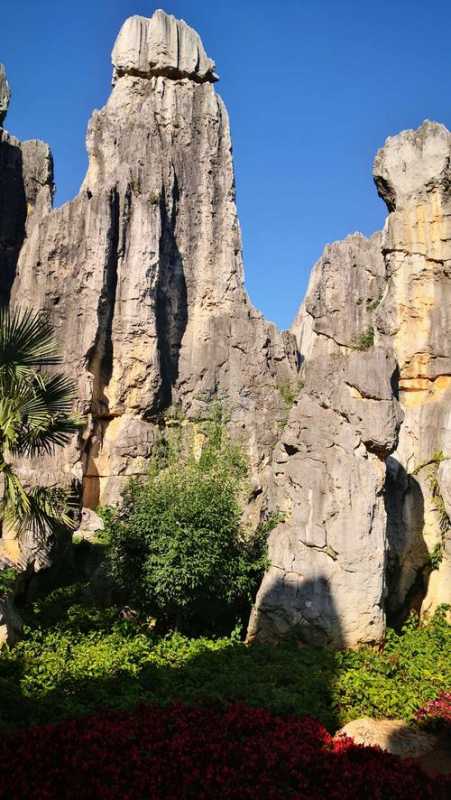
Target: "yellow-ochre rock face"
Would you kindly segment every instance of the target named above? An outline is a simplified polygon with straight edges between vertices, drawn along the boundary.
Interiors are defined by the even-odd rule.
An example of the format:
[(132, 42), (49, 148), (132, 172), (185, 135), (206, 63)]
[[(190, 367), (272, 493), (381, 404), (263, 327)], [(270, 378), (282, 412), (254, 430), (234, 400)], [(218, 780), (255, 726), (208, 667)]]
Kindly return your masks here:
[[(397, 597), (391, 598), (394, 607), (415, 584), (426, 593), (422, 603), (422, 613), (432, 613), (439, 603), (451, 602), (451, 582), (449, 578), (451, 547), (448, 515), (451, 510), (447, 497), (450, 493), (448, 461), (451, 457), (451, 204), (450, 181), (451, 134), (442, 125), (426, 122), (416, 131), (407, 131), (389, 139), (376, 156), (374, 170), (376, 184), (390, 211), (384, 230), (382, 246), (387, 266), (388, 283), (385, 298), (380, 310), (381, 327), (386, 345), (391, 348), (398, 365), (399, 400), (404, 413), (398, 447), (389, 460), (391, 475), (399, 490), (398, 507), (394, 509), (391, 522), (392, 552), (400, 564), (401, 575)], [(431, 572), (427, 565), (429, 556), (435, 569)]]

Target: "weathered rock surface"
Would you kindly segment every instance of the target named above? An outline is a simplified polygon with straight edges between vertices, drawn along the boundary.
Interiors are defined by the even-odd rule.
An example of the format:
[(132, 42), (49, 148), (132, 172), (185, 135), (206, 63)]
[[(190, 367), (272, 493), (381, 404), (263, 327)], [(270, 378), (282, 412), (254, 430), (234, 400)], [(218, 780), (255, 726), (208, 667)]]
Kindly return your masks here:
[(337, 732), (336, 738), (349, 737), (357, 744), (374, 747), (380, 747), (381, 749), (404, 758), (417, 758), (432, 751), (438, 744), (438, 736), (411, 727), (403, 720), (378, 720), (370, 718), (361, 718), (350, 722)]
[(163, 75), (175, 78), (189, 78), (196, 81), (216, 81), (217, 77), (214, 72), (216, 64), (207, 56), (199, 35), (183, 21), (177, 19), (161, 10), (156, 10), (150, 19), (139, 16), (129, 17), (123, 25), (113, 49), (112, 58), (116, 77), (127, 73), (148, 77), (155, 75)]
[(0, 126), (2, 126), (6, 115), (8, 110), (10, 99), (11, 94), (9, 85), (6, 76), (4, 65), (0, 63)]
[(390, 578), (389, 609), (395, 617), (406, 606), (422, 607), (423, 613), (430, 613), (442, 602), (451, 602), (450, 466), (451, 448), (451, 425), (449, 412), (451, 400), (451, 207), (450, 180), (451, 134), (444, 126), (426, 121), (418, 130), (404, 132), (388, 139), (376, 157), (374, 165), (375, 182), (390, 211), (383, 234), (383, 248), (387, 269), (388, 284), (385, 298), (380, 307), (379, 320), (384, 340), (392, 350), (398, 365), (399, 398), (404, 414), (398, 448), (389, 461), (388, 506), (389, 510)]
[[(285, 518), (270, 535), (270, 567), (260, 588), (250, 622), (248, 639), (273, 640), (294, 632), (303, 640), (340, 646), (378, 640), (384, 633), (386, 606), (394, 619), (418, 598), (425, 612), (450, 599), (451, 434), (448, 411), (451, 387), (449, 173), (451, 133), (433, 122), (389, 140), (375, 161), (375, 181), (391, 212), (384, 232), (367, 239), (358, 233), (327, 247), (313, 271), (307, 295), (291, 332), (281, 333), (254, 309), (245, 293), (228, 115), (214, 88), (215, 68), (195, 30), (159, 10), (149, 19), (134, 16), (124, 23), (113, 50), (113, 89), (106, 106), (92, 115), (87, 134), (89, 169), (76, 199), (52, 211), (52, 160), (47, 146), (39, 142), (19, 143), (0, 127), (0, 299), (47, 309), (64, 355), (63, 370), (77, 379), (79, 411), (87, 418), (84, 433), (54, 458), (39, 460), (39, 482), (80, 486), (84, 508), (81, 531), (97, 524), (93, 511), (99, 503), (117, 503), (129, 476), (146, 473), (148, 459), (168, 417), (198, 418), (207, 415), (212, 401), (220, 400), (228, 410), (230, 431), (248, 451), (253, 474), (248, 516), (256, 520), (265, 509), (281, 511)], [(49, 552), (29, 540), (24, 565), (37, 570), (48, 562)], [(7, 563), (23, 563), (24, 552), (14, 540), (1, 543)], [(0, 116), (9, 99), (4, 73), (0, 72)], [(23, 465), (23, 477), (35, 483), (37, 464)], [(440, 568), (431, 573), (431, 555)]]
[[(231, 429), (249, 448), (258, 493), (260, 468), (268, 461), (286, 410), (279, 388), (296, 377), (295, 339), (266, 321), (251, 305), (244, 291), (240, 233), (236, 210), (231, 144), (227, 113), (210, 80), (199, 81), (212, 67), (196, 34), (183, 23), (158, 12), (149, 20), (133, 18), (124, 25), (114, 49), (116, 81), (106, 107), (92, 116), (88, 132), (89, 168), (78, 198), (47, 215), (27, 239), (22, 251), (12, 297), (24, 303), (48, 309), (65, 357), (64, 370), (78, 378), (80, 410), (90, 419), (83, 440), (43, 467), (47, 483), (61, 478), (82, 480), (85, 507), (118, 500), (128, 476), (144, 472), (164, 412), (177, 405), (188, 418), (203, 416), (214, 398), (224, 400), (231, 416)], [(146, 39), (150, 69), (136, 69), (131, 53), (141, 60), (138, 44)]]
[(26, 235), (31, 232), (33, 226), (51, 207), (53, 192), (53, 163), (48, 145), (36, 140), (20, 142), (1, 127), (8, 106), (10, 93), (3, 65), (0, 65), (0, 303), (8, 302), (11, 286), (14, 278), (18, 256)]
[(250, 626), (249, 638), (274, 639), (295, 630), (301, 639), (340, 646), (379, 639), (385, 630), (384, 610), (386, 541), (386, 515), (384, 506), (385, 458), (396, 446), (400, 416), (391, 383), (397, 364), (377, 341), (372, 345), (374, 317), (385, 287), (385, 265), (381, 254), (379, 234), (368, 240), (357, 234), (328, 247), (314, 268), (306, 298), (294, 326), (304, 363), (302, 373), (304, 384), (291, 411), (284, 432), (274, 452), (272, 502), (284, 515), (284, 520), (270, 536), (270, 568), (259, 591)]

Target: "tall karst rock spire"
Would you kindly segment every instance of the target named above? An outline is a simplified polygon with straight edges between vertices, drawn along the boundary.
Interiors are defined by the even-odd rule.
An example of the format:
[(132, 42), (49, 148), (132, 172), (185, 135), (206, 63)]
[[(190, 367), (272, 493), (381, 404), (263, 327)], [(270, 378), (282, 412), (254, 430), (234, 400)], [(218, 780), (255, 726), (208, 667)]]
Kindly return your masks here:
[(10, 101), (11, 93), (9, 85), (6, 77), (6, 73), (4, 65), (0, 63), (0, 128), (2, 125), (7, 113)]
[(18, 257), (27, 232), (31, 232), (33, 226), (51, 207), (53, 192), (53, 164), (49, 148), (45, 143), (35, 140), (21, 142), (9, 134), (3, 126), (11, 98), (11, 91), (7, 80), (4, 66), (0, 63), (0, 304), (8, 303), (12, 283), (14, 279)]
[(398, 365), (399, 397), (404, 414), (398, 449), (389, 460), (389, 481), (387, 488), (389, 519), (390, 560), (388, 610), (396, 617), (408, 600), (424, 613), (431, 613), (440, 603), (451, 603), (451, 221), (451, 133), (442, 125), (426, 121), (417, 131), (409, 130), (387, 140), (374, 161), (374, 175), (377, 187), (390, 212), (384, 230), (382, 246), (387, 267), (388, 285), (381, 316), (385, 341), (392, 349)]
[[(220, 400), (228, 411), (230, 431), (246, 449), (252, 466), (246, 519), (256, 523), (267, 510), (282, 512), (283, 519), (269, 536), (269, 565), (252, 612), (248, 639), (273, 640), (295, 632), (302, 640), (343, 646), (382, 638), (387, 614), (398, 620), (415, 601), (427, 611), (450, 599), (451, 427), (449, 423), (451, 356), (449, 197), (451, 133), (432, 122), (388, 140), (375, 162), (375, 181), (391, 212), (384, 231), (367, 239), (359, 233), (327, 247), (314, 268), (307, 295), (291, 332), (281, 333), (254, 309), (245, 292), (228, 117), (215, 86), (218, 75), (197, 33), (184, 23), (158, 10), (151, 18), (131, 17), (123, 25), (113, 50), (113, 90), (104, 108), (93, 113), (86, 138), (90, 165), (77, 198), (51, 211), (52, 181), (51, 158), (47, 146), (37, 142), (20, 144), (0, 127), (0, 272), (3, 303), (11, 293), (13, 302), (45, 309), (54, 324), (67, 372), (77, 380), (79, 409), (86, 419), (84, 432), (54, 458), (39, 463), (40, 482), (78, 484), (85, 508), (118, 501), (130, 475), (142, 475), (168, 417), (194, 420), (208, 414), (213, 400)], [(4, 73), (0, 71), (0, 115), (6, 107), (8, 94)], [(36, 464), (26, 469), (35, 481)]]
[(232, 428), (248, 445), (258, 493), (260, 468), (267, 462), (285, 414), (284, 401), (277, 387), (293, 380), (296, 372), (294, 337), (282, 335), (253, 308), (244, 291), (240, 232), (235, 203), (235, 190), (228, 115), (214, 88), (214, 62), (208, 58), (198, 35), (184, 23), (158, 10), (151, 19), (133, 17), (125, 22), (113, 50), (114, 86), (106, 107), (92, 115), (87, 134), (89, 168), (77, 199), (51, 212), (31, 234), (23, 249), (14, 288), (14, 298), (46, 309), (51, 315), (65, 359), (65, 370), (78, 378), (80, 409), (90, 420), (82, 440), (62, 455), (56, 469), (82, 481), (85, 507), (118, 500), (129, 475), (145, 473), (162, 412), (179, 405), (185, 416), (202, 416), (213, 399), (226, 400)]
[(303, 385), (273, 456), (271, 495), (273, 504), (284, 513), (284, 522), (270, 534), (270, 567), (260, 588), (250, 626), (249, 637), (272, 641), (297, 630), (299, 636), (319, 644), (328, 643), (339, 646), (380, 639), (385, 631), (385, 571), (387, 547), (384, 493), (386, 471), (385, 460), (396, 445), (401, 415), (391, 386), (396, 370), (395, 360), (380, 341), (374, 316), (385, 289), (386, 274), (378, 233), (369, 240), (357, 233), (328, 247), (313, 269), (309, 290), (293, 327), (303, 361), (302, 372)]

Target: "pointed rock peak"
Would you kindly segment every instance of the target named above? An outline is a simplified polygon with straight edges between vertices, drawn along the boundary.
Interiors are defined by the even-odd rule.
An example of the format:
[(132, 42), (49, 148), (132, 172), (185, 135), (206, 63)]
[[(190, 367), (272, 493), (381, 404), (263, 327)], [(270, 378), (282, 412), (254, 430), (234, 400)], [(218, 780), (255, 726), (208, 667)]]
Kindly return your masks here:
[(420, 195), (433, 189), (449, 183), (449, 167), (451, 156), (451, 134), (444, 125), (426, 119), (418, 129), (401, 131), (397, 136), (388, 137), (383, 147), (377, 152), (373, 167), (373, 174), (379, 196), (386, 202), (389, 211), (400, 210), (404, 205)]
[(215, 72), (215, 64), (207, 55), (199, 35), (182, 20), (178, 20), (160, 9), (150, 18), (135, 15), (127, 19), (121, 29), (112, 51), (112, 61), (114, 68), (114, 78), (127, 74), (149, 77), (156, 75), (163, 75), (175, 78), (189, 78), (198, 82), (213, 82), (219, 79)]
[(5, 117), (8, 109), (11, 93), (9, 85), (6, 78), (6, 74), (4, 66), (0, 63), (0, 126), (2, 126)]

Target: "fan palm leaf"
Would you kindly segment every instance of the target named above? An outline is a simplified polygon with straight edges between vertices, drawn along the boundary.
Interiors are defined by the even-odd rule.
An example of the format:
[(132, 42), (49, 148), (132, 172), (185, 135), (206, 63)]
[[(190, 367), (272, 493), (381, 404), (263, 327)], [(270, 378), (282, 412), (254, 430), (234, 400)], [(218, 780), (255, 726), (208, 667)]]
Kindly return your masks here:
[(57, 354), (51, 326), (43, 314), (27, 310), (0, 308), (0, 513), (6, 525), (18, 533), (28, 530), (44, 533), (72, 525), (67, 494), (59, 490), (42, 487), (25, 488), (11, 465), (6, 460), (8, 455), (15, 457), (33, 457), (52, 454), (55, 448), (67, 444), (72, 436), (82, 426), (82, 420), (70, 414), (74, 398), (74, 383), (62, 374), (48, 374), (44, 368), (61, 362)]

